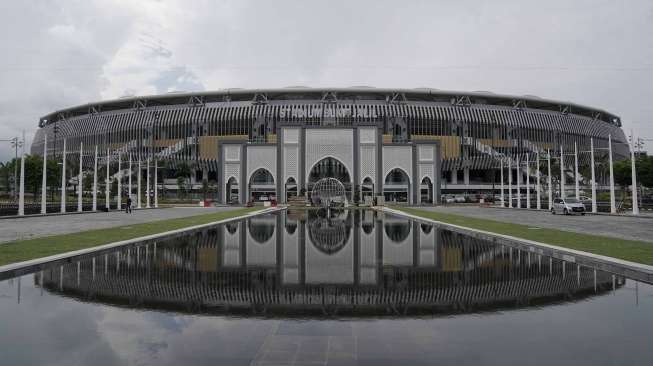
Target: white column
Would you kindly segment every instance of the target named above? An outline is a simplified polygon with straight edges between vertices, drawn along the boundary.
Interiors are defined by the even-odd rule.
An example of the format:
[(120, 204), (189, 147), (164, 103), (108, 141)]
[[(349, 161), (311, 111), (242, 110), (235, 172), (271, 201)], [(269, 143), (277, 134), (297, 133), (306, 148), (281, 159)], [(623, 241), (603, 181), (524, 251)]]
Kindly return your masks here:
[(564, 199), (565, 197), (565, 182), (564, 161), (564, 156), (563, 145), (560, 145), (560, 169), (561, 173), (560, 184), (560, 197)]
[(508, 163), (508, 207), (512, 208), (512, 172), (511, 159), (509, 156)]
[(140, 154), (139, 156), (138, 165), (137, 184), (137, 208), (140, 209), (141, 207), (141, 172), (142, 174), (141, 167), (141, 163)]
[(578, 157), (577, 142), (574, 143), (574, 148), (575, 168), (575, 195), (577, 200), (581, 199), (580, 198), (579, 185), (580, 178), (578, 170)]
[(501, 193), (500, 195), (501, 207), (503, 207), (505, 206), (504, 199), (504, 180), (503, 163), (503, 159), (500, 159), (500, 183)]
[(67, 212), (66, 211), (66, 139), (63, 140), (62, 164), (62, 168), (61, 189), (61, 200), (60, 211), (63, 213)]
[[(24, 146), (21, 154), (20, 171), (20, 181), (19, 196), (19, 200), (18, 215), (20, 216), (24, 216), (25, 212), (24, 211), (24, 202), (25, 204), (24, 195), (25, 191), (24, 187), (25, 167), (25, 159)], [(23, 140), (23, 144), (25, 143)]]
[(608, 136), (609, 146), (608, 145), (609, 153), (609, 162), (610, 184), (610, 212), (613, 214), (617, 213), (616, 212), (615, 191), (614, 180), (613, 163), (612, 154), (612, 150), (611, 135)]
[(516, 163), (516, 167), (517, 181), (516, 179), (517, 187), (517, 191), (516, 195), (517, 199), (517, 203), (516, 207), (521, 209), (521, 189), (520, 184), (522, 172), (521, 171), (521, 163), (518, 158)]
[(547, 155), (548, 175), (548, 209), (550, 210), (552, 207), (553, 200), (552, 193), (553, 195), (552, 188), (552, 180), (551, 163), (551, 159), (550, 150), (547, 150)]
[(146, 208), (151, 208), (150, 203), (150, 194), (149, 190), (151, 186), (150, 183), (150, 173), (149, 169), (150, 163), (150, 158), (148, 155), (146, 166), (146, 191), (145, 189), (146, 195)]
[(130, 152), (129, 157), (129, 167), (128, 172), (129, 170), (128, 177), (128, 197), (131, 198), (132, 192), (132, 157)]
[(459, 171), (457, 169), (453, 169), (452, 172), (452, 179), (451, 184), (455, 184), (454, 185), (458, 184), (458, 179), (457, 181), (458, 176), (457, 172)]
[(117, 209), (121, 211), (121, 194), (122, 196), (121, 185), (122, 176), (121, 167), (121, 155), (119, 152), (118, 157), (118, 172), (117, 193)]
[(540, 162), (539, 149), (536, 153), (536, 202), (537, 200), (536, 206), (537, 210), (541, 210), (541, 181), (540, 166)]
[(110, 153), (109, 149), (107, 149), (106, 160), (106, 169), (105, 190), (105, 203), (107, 211), (110, 210), (110, 196), (111, 192), (110, 187)]
[(154, 207), (158, 209), (158, 160), (155, 159), (154, 164), (155, 162), (154, 169)]
[(83, 142), (80, 142), (79, 159), (79, 165), (78, 188), (78, 206), (77, 211), (82, 213), (83, 209), (83, 205), (82, 201), (83, 197)]
[(467, 187), (469, 184), (469, 167), (468, 169), (467, 167), (463, 169), (464, 177), (464, 183)]
[(530, 170), (529, 153), (527, 153), (526, 156), (526, 204), (526, 208), (530, 209), (531, 208), (530, 197)]
[(93, 191), (92, 196), (93, 201), (92, 204), (92, 209), (93, 211), (97, 211), (97, 190), (98, 178), (97, 174), (98, 162), (98, 147), (96, 144), (95, 148), (94, 165)]
[(636, 175), (636, 165), (635, 161), (634, 148), (635, 137), (631, 130), (631, 168), (632, 190), (632, 215), (639, 215), (638, 198), (637, 186)]
[(591, 180), (592, 200), (592, 212), (595, 213), (597, 212), (596, 189), (595, 165), (594, 150), (593, 137), (590, 140), (590, 146), (591, 152), (590, 150), (591, 164)]
[(43, 162), (42, 186), (41, 195), (41, 214), (47, 214), (47, 133), (44, 138)]

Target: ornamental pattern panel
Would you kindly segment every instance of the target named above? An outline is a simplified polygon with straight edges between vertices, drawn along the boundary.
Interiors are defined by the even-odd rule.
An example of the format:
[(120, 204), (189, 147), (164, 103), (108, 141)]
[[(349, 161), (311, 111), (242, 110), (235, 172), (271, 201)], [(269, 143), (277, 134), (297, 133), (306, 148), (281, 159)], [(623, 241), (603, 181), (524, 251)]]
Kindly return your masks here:
[(298, 161), (299, 151), (298, 153), (299, 148), (296, 146), (284, 146), (284, 167), (285, 171), (283, 176), (283, 180), (282, 184), (285, 184), (288, 178), (293, 177), (299, 184), (298, 169), (299, 162)]
[(252, 175), (257, 169), (263, 168), (269, 171), (273, 176), (276, 184), (277, 176), (277, 163), (276, 146), (247, 146), (247, 181), (248, 183)]
[(421, 180), (425, 177), (429, 177), (432, 183), (436, 183), (435, 182), (433, 175), (433, 164), (431, 163), (423, 163), (425, 164), (420, 163), (419, 166), (419, 174), (418, 176), (420, 180), (419, 184), (421, 184)]
[(423, 145), (418, 147), (419, 156), (419, 160), (422, 161), (433, 161), (434, 157), (433, 158), (434, 152), (433, 146), (423, 146)]
[(225, 146), (224, 151), (225, 149), (225, 160), (228, 161), (239, 161), (240, 159), (240, 152), (241, 146), (239, 145), (235, 145), (233, 146)]
[(360, 143), (364, 144), (369, 143), (375, 143), (376, 139), (376, 128), (359, 128), (360, 139)]
[(225, 163), (224, 169), (225, 173), (224, 175), (225, 179), (225, 185), (229, 178), (233, 176), (237, 181), (240, 186), (241, 181), (240, 168), (240, 162), (236, 162), (238, 163)]
[(353, 129), (307, 129), (306, 134), (306, 177), (308, 177), (311, 169), (314, 164), (326, 157), (332, 157), (340, 160), (347, 169), (351, 178), (354, 176), (353, 165)]
[(370, 177), (373, 183), (377, 182), (376, 181), (376, 147), (372, 145), (366, 146), (360, 146), (360, 182), (362, 183), (366, 177)]
[(412, 146), (383, 146), (383, 178), (385, 181), (385, 178), (390, 171), (395, 168), (400, 168), (405, 171), (409, 178), (409, 180), (412, 184)]

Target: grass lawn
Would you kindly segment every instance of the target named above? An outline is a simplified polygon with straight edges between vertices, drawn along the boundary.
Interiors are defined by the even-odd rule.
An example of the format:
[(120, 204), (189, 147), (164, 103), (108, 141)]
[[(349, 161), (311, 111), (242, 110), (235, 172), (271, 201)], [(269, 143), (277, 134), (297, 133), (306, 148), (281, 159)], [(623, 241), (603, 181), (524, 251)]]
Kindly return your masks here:
[(124, 240), (145, 236), (182, 228), (209, 223), (249, 213), (261, 208), (243, 208), (228, 211), (197, 215), (181, 218), (161, 220), (138, 224), (86, 231), (68, 234), (49, 236), (0, 244), (0, 265), (8, 264), (87, 248)]
[(442, 222), (521, 238), (572, 249), (649, 265), (653, 265), (653, 243), (640, 241), (620, 239), (602, 236), (577, 233), (553, 229), (541, 228), (537, 230), (529, 229), (530, 226), (484, 219), (473, 218), (460, 215), (428, 211), (404, 207), (391, 207), (394, 209), (418, 216)]

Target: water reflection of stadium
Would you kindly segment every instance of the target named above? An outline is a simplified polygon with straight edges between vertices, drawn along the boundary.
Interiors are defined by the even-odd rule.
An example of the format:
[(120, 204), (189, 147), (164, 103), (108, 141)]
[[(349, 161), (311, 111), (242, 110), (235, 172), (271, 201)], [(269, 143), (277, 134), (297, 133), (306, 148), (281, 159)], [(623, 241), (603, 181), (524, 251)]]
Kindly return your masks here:
[(35, 275), (35, 281), (50, 291), (85, 300), (120, 305), (198, 312), (261, 314), (332, 314), (381, 315), (451, 313), (478, 311), (543, 304), (580, 298), (607, 291), (623, 284), (624, 280), (601, 271), (470, 238), (436, 227), (393, 217), (379, 218), (374, 211), (345, 211), (332, 219), (321, 218), (311, 211), (292, 212), (258, 217), (217, 227), (187, 237), (120, 251), (42, 271)]

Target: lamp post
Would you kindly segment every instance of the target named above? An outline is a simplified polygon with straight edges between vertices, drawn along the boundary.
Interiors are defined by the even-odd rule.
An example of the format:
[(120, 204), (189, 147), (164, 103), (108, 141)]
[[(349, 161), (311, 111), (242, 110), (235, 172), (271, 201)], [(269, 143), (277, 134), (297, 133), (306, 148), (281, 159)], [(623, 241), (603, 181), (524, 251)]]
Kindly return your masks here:
[(47, 214), (47, 197), (46, 193), (47, 189), (47, 134), (44, 134), (43, 160), (42, 177), (41, 200), (41, 214)]
[(634, 147), (635, 139), (633, 133), (631, 129), (631, 173), (632, 185), (631, 183), (632, 189), (632, 215), (639, 215), (639, 209), (637, 195), (638, 195), (637, 188), (636, 175), (635, 152), (635, 145)]
[(14, 201), (17, 197), (17, 191), (16, 187), (18, 183), (18, 148), (23, 146), (24, 142), (19, 140), (19, 136), (18, 138), (17, 136), (10, 139), (6, 139), (0, 140), (6, 142), (10, 142), (11, 146), (11, 147), (15, 149), (14, 179), (13, 182), (14, 182), (13, 191)]

